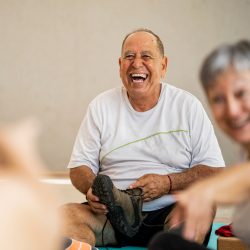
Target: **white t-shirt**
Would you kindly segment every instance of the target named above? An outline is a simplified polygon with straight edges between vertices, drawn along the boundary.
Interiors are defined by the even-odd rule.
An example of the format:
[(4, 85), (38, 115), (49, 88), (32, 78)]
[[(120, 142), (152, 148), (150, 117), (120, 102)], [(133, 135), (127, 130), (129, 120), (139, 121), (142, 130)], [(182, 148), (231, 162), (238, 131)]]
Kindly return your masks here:
[[(224, 166), (224, 162), (212, 125), (201, 104), (194, 96), (187, 92), (168, 84), (162, 83), (160, 98), (156, 106), (149, 110), (144, 112), (135, 111), (128, 100), (126, 89), (122, 87), (115, 88), (98, 95), (89, 105), (87, 112), (79, 130), (68, 167), (72, 168), (85, 165), (92, 169), (95, 174), (100, 173), (110, 176), (115, 186), (120, 189), (125, 189), (138, 178), (146, 174), (154, 173), (159, 174), (178, 173), (200, 164), (215, 167), (219, 167)], [(144, 211), (148, 211), (158, 209), (164, 207), (164, 197), (149, 202), (145, 202), (143, 207)]]

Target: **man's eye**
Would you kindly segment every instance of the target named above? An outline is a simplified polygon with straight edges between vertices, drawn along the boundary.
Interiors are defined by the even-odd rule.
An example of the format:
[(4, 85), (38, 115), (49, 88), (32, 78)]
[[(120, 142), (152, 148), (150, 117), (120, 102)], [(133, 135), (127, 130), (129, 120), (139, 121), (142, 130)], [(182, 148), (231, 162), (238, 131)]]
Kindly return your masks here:
[(148, 60), (152, 58), (150, 55), (142, 55), (142, 57), (144, 60)]
[(130, 54), (128, 56), (127, 54), (124, 58), (128, 60), (132, 60), (134, 57), (134, 55)]

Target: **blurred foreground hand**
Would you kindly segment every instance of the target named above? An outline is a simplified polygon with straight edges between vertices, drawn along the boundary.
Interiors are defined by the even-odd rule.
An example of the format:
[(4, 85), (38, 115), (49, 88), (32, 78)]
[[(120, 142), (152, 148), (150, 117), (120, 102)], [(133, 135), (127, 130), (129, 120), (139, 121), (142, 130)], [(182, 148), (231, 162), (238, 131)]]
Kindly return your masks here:
[(59, 239), (56, 203), (56, 198), (50, 190), (39, 181), (40, 176), (45, 170), (36, 149), (36, 142), (38, 131), (38, 127), (36, 122), (32, 120), (26, 120), (17, 124), (5, 125), (0, 126), (0, 195), (1, 199), (0, 206), (0, 249), (21, 250), (54, 250), (59, 249)]

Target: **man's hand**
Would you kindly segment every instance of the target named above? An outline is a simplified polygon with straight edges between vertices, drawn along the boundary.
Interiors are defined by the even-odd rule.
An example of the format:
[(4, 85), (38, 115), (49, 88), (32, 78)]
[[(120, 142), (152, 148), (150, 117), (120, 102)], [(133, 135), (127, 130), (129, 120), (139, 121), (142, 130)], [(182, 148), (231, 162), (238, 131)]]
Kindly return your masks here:
[(92, 193), (92, 188), (89, 188), (89, 189), (86, 195), (86, 198), (90, 207), (92, 211), (98, 214), (107, 214), (108, 212), (107, 208), (103, 203), (102, 205), (99, 201), (99, 198)]
[(167, 194), (170, 188), (170, 185), (168, 177), (166, 175), (152, 174), (146, 174), (138, 179), (137, 181), (130, 185), (130, 188), (135, 188), (139, 187), (143, 189), (143, 200), (146, 201), (150, 201), (157, 198), (163, 196), (161, 195)]

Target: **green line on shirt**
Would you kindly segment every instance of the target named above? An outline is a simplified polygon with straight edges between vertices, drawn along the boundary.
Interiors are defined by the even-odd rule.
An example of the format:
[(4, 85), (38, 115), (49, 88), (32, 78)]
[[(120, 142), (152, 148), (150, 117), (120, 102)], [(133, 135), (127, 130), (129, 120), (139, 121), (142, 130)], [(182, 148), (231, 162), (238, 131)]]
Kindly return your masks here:
[(127, 146), (131, 144), (136, 143), (141, 141), (146, 140), (157, 135), (162, 134), (167, 134), (179, 132), (188, 132), (188, 130), (170, 130), (172, 131), (162, 132), (158, 132), (143, 138), (127, 143), (116, 148), (112, 150), (107, 153), (101, 158), (100, 162), (102, 162), (102, 161), (106, 156), (114, 151)]

